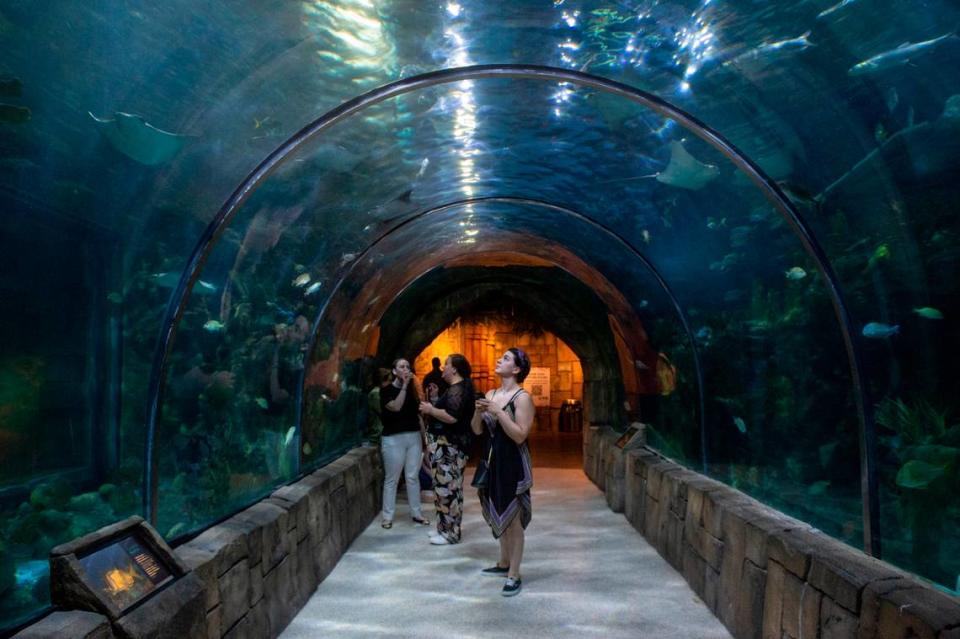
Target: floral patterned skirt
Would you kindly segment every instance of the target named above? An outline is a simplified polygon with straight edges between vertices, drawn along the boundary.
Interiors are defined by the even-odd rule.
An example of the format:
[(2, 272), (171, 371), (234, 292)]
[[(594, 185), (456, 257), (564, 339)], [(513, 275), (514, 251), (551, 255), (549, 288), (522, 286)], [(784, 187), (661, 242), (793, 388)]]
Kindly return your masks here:
[(458, 447), (447, 442), (446, 438), (441, 436), (428, 446), (433, 473), (437, 524), (437, 532), (452, 544), (460, 542), (463, 502), (463, 481), (467, 458), (466, 454)]

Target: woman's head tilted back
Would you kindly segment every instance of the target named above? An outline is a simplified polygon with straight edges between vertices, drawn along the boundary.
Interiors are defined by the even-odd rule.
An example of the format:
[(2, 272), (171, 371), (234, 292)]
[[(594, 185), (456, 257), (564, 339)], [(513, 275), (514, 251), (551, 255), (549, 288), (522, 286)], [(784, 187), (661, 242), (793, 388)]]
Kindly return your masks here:
[(518, 369), (515, 376), (517, 383), (522, 383), (529, 373), (531, 368), (531, 363), (527, 354), (521, 349), (515, 347), (513, 348), (509, 348), (507, 351), (512, 357), (514, 367)]

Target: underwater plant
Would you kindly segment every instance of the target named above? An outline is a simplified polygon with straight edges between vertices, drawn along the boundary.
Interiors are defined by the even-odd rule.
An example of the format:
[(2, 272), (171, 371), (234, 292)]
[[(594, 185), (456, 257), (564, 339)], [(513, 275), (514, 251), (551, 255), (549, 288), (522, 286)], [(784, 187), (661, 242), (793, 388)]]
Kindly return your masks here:
[(918, 572), (943, 582), (949, 577), (944, 571), (939, 558), (945, 520), (941, 511), (950, 500), (958, 481), (958, 461), (960, 457), (960, 424), (947, 425), (949, 411), (939, 410), (926, 400), (920, 399), (908, 403), (901, 399), (886, 398), (877, 406), (876, 423), (894, 434), (879, 436), (880, 441), (896, 456), (898, 467), (894, 482), (899, 489), (900, 505), (912, 538), (911, 557)]

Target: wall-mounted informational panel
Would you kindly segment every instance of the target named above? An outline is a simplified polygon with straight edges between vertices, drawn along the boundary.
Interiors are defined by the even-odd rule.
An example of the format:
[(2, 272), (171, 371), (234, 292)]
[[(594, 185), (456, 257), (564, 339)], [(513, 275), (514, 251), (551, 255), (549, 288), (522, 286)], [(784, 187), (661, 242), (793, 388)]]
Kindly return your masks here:
[(550, 368), (540, 367), (533, 367), (524, 381), (524, 387), (530, 394), (533, 400), (535, 407), (550, 407)]
[(105, 614), (112, 620), (119, 619), (188, 573), (189, 569), (182, 563), (155, 530), (140, 517), (132, 517), (55, 548), (51, 553), (51, 595), (54, 604), (65, 609), (88, 610)]
[(136, 533), (132, 533), (77, 559), (84, 572), (88, 583), (113, 602), (121, 612), (140, 601), (145, 599), (156, 590), (173, 579), (172, 571), (165, 563), (164, 559), (146, 545)]

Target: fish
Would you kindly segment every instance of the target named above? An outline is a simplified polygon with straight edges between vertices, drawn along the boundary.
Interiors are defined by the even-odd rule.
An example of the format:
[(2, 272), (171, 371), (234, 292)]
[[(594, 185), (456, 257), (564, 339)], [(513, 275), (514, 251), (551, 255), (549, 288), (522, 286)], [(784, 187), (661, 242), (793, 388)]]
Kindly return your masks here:
[(351, 253), (346, 253), (342, 254), (340, 266), (344, 266), (349, 263), (357, 259), (358, 255), (357, 253)]
[(779, 52), (796, 51), (801, 51), (816, 45), (808, 40), (811, 33), (810, 29), (799, 36), (770, 43), (763, 43), (758, 46), (743, 53), (723, 63), (723, 66), (734, 65), (747, 61), (760, 59)]
[(308, 443), (303, 444), (302, 450), (304, 455), (308, 456), (312, 454), (312, 448), (308, 441)]
[(203, 325), (203, 329), (209, 332), (214, 333), (223, 331), (225, 329), (225, 325), (221, 322), (217, 320), (209, 320)]
[(837, 4), (830, 7), (820, 12), (817, 16), (818, 20), (824, 18), (841, 9), (851, 4), (857, 0), (843, 0)]
[(747, 430), (745, 422), (740, 416), (733, 417), (733, 421), (740, 433), (746, 434)]
[(720, 173), (719, 166), (703, 163), (696, 159), (686, 150), (681, 142), (674, 140), (671, 144), (671, 155), (668, 165), (664, 170), (652, 176), (659, 182), (669, 185), (690, 190), (698, 190), (717, 177)]
[(701, 327), (695, 334), (694, 336), (697, 340), (702, 341), (707, 341), (711, 340), (713, 336), (712, 329), (708, 327)]
[(868, 260), (867, 268), (870, 269), (876, 266), (879, 261), (888, 259), (890, 256), (890, 250), (888, 244), (883, 243), (876, 247), (874, 252)]
[(881, 144), (888, 138), (888, 134), (885, 128), (881, 122), (878, 122), (875, 128), (874, 135), (876, 141)]
[(32, 114), (30, 109), (26, 107), (8, 104), (4, 103), (0, 103), (0, 122), (11, 124), (21, 124), (30, 120)]
[(942, 312), (935, 308), (931, 307), (923, 307), (919, 308), (914, 308), (912, 312), (924, 318), (934, 320), (940, 320), (944, 319)]
[(960, 94), (951, 95), (945, 102), (943, 112), (941, 115), (941, 119), (953, 120), (960, 119)]
[[(162, 288), (175, 288), (179, 283), (181, 274), (174, 272), (160, 272), (149, 275), (154, 284)], [(203, 280), (197, 280), (194, 292), (201, 294), (210, 294), (216, 291), (218, 287)]]
[(896, 108), (899, 103), (899, 96), (896, 88), (892, 87), (887, 91), (886, 98), (886, 105), (889, 112), (893, 112)]
[(296, 427), (291, 426), (286, 433), (284, 438), (283, 445), (286, 446), (290, 444), (294, 436), (296, 431)]
[(643, 240), (646, 244), (649, 244), (651, 240), (651, 235), (648, 229), (643, 229), (641, 233), (641, 236)]
[(269, 405), (267, 401), (264, 397), (257, 397), (255, 400), (255, 404), (260, 408), (264, 410), (268, 409)]
[(889, 325), (875, 322), (867, 323), (862, 330), (863, 337), (874, 339), (883, 339), (898, 334), (899, 330), (899, 325)]
[(311, 279), (310, 273), (302, 273), (292, 280), (291, 285), (295, 287), (302, 287), (309, 283)]
[(932, 39), (915, 43), (905, 42), (894, 49), (886, 51), (866, 59), (852, 66), (848, 71), (848, 75), (854, 76), (881, 71), (909, 62), (913, 58), (934, 48), (952, 38), (957, 38), (955, 32), (950, 32)]
[(713, 230), (721, 227), (726, 225), (727, 218), (722, 218), (718, 220), (712, 217), (707, 217), (707, 229)]
[[(814, 194), (808, 189), (787, 180), (781, 180), (776, 183), (787, 197), (794, 201), (803, 202), (817, 206), (819, 205), (819, 201), (818, 196)], [(764, 214), (762, 219), (767, 216)], [(754, 221), (761, 221), (759, 220), (751, 220)]]
[(825, 480), (820, 480), (811, 485), (808, 489), (808, 493), (811, 495), (820, 495), (825, 493), (827, 489), (830, 485), (830, 482)]
[(113, 119), (99, 118), (92, 113), (87, 112), (96, 123), (113, 148), (137, 162), (147, 166), (156, 166), (167, 162), (179, 153), (190, 137), (165, 131), (150, 125), (142, 116), (120, 112), (116, 112)]
[(7, 97), (19, 97), (22, 92), (22, 81), (18, 78), (14, 77), (12, 78), (6, 78), (0, 79), (0, 96)]
[(286, 321), (293, 321), (296, 315), (293, 311), (284, 308), (280, 306), (273, 302), (267, 302), (266, 305), (271, 308), (272, 308), (280, 315), (286, 319)]
[(310, 285), (304, 292), (304, 296), (309, 296), (315, 293), (321, 289), (322, 283), (318, 281)]
[(425, 174), (426, 170), (429, 165), (429, 158), (424, 158), (421, 164), (418, 172), (416, 176), (417, 178), (421, 178)]
[(795, 266), (785, 272), (785, 277), (790, 280), (794, 281), (798, 281), (806, 277), (807, 275), (806, 271), (802, 267)]

